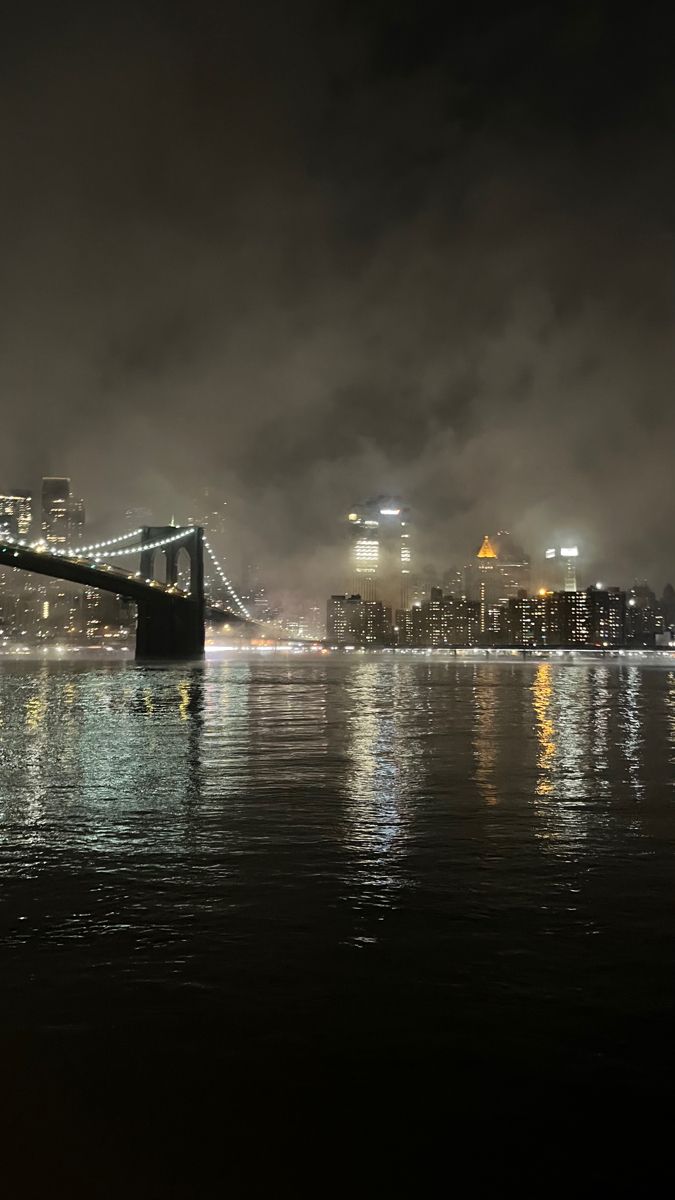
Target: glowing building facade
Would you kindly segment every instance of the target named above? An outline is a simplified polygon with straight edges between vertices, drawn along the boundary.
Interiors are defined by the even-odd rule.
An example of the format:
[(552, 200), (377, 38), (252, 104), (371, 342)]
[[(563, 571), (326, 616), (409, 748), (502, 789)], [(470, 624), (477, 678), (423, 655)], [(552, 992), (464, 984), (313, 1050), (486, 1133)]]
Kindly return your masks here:
[(347, 514), (350, 539), (350, 582), (353, 592), (369, 602), (380, 601), (391, 612), (408, 607), (412, 566), (411, 532), (407, 508), (396, 498), (381, 496), (356, 506)]
[(42, 491), (41, 496), (42, 514), (41, 527), (43, 537), (47, 543), (64, 547), (81, 539), (85, 522), (85, 512), (83, 500), (74, 500), (71, 491), (71, 480), (66, 477), (44, 477), (42, 481)]
[(545, 553), (546, 581), (549, 588), (555, 591), (573, 592), (577, 590), (577, 570), (579, 555), (578, 545), (570, 545), (548, 548)]
[(530, 584), (530, 566), (529, 559), (506, 530), (500, 530), (495, 536), (485, 535), (474, 560), (467, 566), (465, 573), (465, 591), (468, 599), (479, 604), (480, 614), (480, 633), (485, 639), (495, 634), (499, 620), (498, 610), (527, 591)]
[(340, 645), (361, 645), (363, 622), (363, 602), (360, 595), (334, 594), (328, 598), (327, 610), (326, 634), (328, 641)]
[(0, 495), (0, 528), (4, 528), (15, 536), (25, 537), (30, 529), (32, 517), (32, 496), (27, 492), (14, 491), (10, 494)]

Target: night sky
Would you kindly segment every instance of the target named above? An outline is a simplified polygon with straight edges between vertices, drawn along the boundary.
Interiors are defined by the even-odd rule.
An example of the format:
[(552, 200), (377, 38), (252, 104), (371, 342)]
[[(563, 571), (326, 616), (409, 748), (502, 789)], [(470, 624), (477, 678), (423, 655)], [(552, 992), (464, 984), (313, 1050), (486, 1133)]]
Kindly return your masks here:
[(658, 590), (673, 576), (673, 404), (675, 79), (668, 5), (599, 3), (474, 5), (465, 11), (447, 3), (300, 3), (30, 3), (3, 10), (0, 79), (2, 278), (2, 487), (33, 486), (43, 473), (68, 473), (87, 503), (91, 524), (116, 530), (125, 507), (150, 504), (159, 519), (188, 515), (195, 490), (208, 482), (231, 503), (231, 562), (254, 552), (272, 584), (305, 584), (320, 594), (344, 585), (340, 519), (357, 500), (390, 490), (415, 508), (422, 562), (461, 563), (486, 532), (506, 525), (537, 556), (556, 537), (578, 539), (602, 579), (625, 584), (645, 574)]

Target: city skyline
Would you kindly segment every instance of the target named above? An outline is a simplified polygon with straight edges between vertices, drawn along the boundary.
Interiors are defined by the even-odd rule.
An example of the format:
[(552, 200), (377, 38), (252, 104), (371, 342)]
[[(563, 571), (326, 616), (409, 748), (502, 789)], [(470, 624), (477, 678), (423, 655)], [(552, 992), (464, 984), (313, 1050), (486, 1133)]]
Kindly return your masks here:
[[(624, 585), (648, 577), (639, 567), (651, 556), (645, 551), (625, 570), (609, 560), (606, 551), (593, 554), (592, 548), (597, 542), (597, 535), (591, 534), (590, 546), (584, 543), (580, 552), (576, 532), (558, 521), (549, 531), (541, 531), (534, 545), (528, 544), (526, 558), (533, 575), (533, 585), (549, 585), (556, 562), (569, 570), (570, 555), (577, 571), (583, 568), (589, 582), (599, 576), (619, 579)], [(493, 520), (490, 532), (473, 531), (461, 545), (450, 515), (447, 519), (446, 538), (438, 540), (433, 561), (425, 563), (425, 552), (417, 550), (418, 540), (424, 545), (424, 531), (430, 520), (429, 507), (415, 510), (406, 501), (404, 506), (409, 519), (409, 535), (415, 547), (415, 571), (402, 564), (411, 576), (433, 570), (443, 574), (453, 562), (463, 570), (486, 537), (498, 543), (502, 535), (519, 556), (523, 556), (521, 522), (515, 522), (508, 529)], [(168, 509), (176, 522), (199, 523), (217, 539), (232, 538), (231, 558), (243, 564), (240, 569), (245, 573), (246, 563), (260, 557), (255, 553), (248, 553), (243, 526), (238, 526), (239, 508), (213, 485), (204, 485), (180, 507), (178, 494), (169, 499)], [(88, 527), (101, 536), (116, 532), (123, 522), (131, 525), (149, 523), (157, 518), (157, 510), (149, 507), (129, 506), (125, 498), (120, 497), (120, 507), (115, 513), (98, 511), (86, 500), (70, 496), (77, 528), (83, 528), (86, 509)], [(70, 485), (70, 477), (42, 475), (29, 488), (8, 486), (0, 479), (0, 521), (5, 510), (13, 512), (19, 504), (23, 512), (22, 533), (30, 530), (36, 536), (42, 517), (42, 492), (45, 480), (54, 479)], [(333, 555), (336, 565), (345, 546), (344, 520), (351, 526), (350, 515), (333, 512), (321, 531), (322, 537), (316, 549), (317, 554), (326, 549)], [(672, 559), (663, 557), (666, 571), (664, 586), (675, 573), (675, 551)], [(345, 575), (344, 566), (335, 565), (327, 569), (332, 576)], [(375, 506), (388, 500), (383, 492), (378, 498), (364, 503)], [(399, 497), (390, 503), (404, 504)], [(354, 568), (352, 564), (347, 571), (353, 575)], [(287, 576), (281, 586), (291, 582)]]
[[(639, 584), (650, 584), (659, 595), (675, 575), (651, 580), (636, 566), (624, 576), (605, 561), (589, 560), (585, 545), (580, 548), (569, 531), (552, 547), (553, 537), (542, 536), (534, 552), (526, 551), (511, 531), (495, 526), (492, 532), (484, 533), (474, 554), (467, 546), (461, 554), (439, 551), (435, 562), (425, 561), (418, 547), (429, 514), (412, 511), (407, 502), (384, 494), (349, 509), (336, 542), (327, 540), (332, 531), (325, 528), (326, 542), (314, 551), (325, 558), (326, 587), (313, 577), (309, 587), (303, 587), (297, 578), (276, 576), (271, 558), (262, 564), (236, 524), (236, 509), (215, 487), (204, 485), (178, 515), (178, 523), (201, 523), (212, 539), (240, 588), (267, 618), (279, 611), (279, 598), (286, 597), (294, 621), (307, 603), (321, 606), (326, 592), (361, 593), (366, 600), (383, 600), (393, 614), (398, 607), (405, 608), (442, 581), (447, 591), (461, 591), (469, 598), (478, 598), (482, 585), (485, 598), (505, 600), (523, 590), (582, 590), (602, 574), (605, 583), (626, 588)], [(40, 528), (45, 536), (45, 488), (62, 489), (63, 512), (56, 513), (69, 533), (47, 534), (47, 540), (71, 545), (81, 539), (86, 511), (85, 501), (75, 499), (67, 476), (44, 476), (33, 489), (0, 488), (0, 518), (8, 529), (32, 534), (34, 540)], [(390, 584), (384, 589), (375, 587), (376, 563), (356, 561), (363, 536), (373, 534), (376, 523), (384, 527), (401, 522), (401, 547), (399, 565), (402, 593)], [(152, 509), (128, 507), (123, 499), (123, 521), (128, 525), (153, 523)], [(99, 537), (123, 527), (119, 515), (104, 522), (89, 523)], [(386, 561), (380, 550), (380, 580)], [(263, 577), (253, 586), (251, 572), (260, 577), (261, 565)], [(498, 562), (499, 570), (491, 584), (493, 565)], [(172, 520), (176, 521), (176, 504), (172, 505)], [(345, 540), (344, 525), (350, 537)]]
[(669, 1130), (675, 925), (675, 546), (672, 474), (675, 299), (673, 5), (624, 6), (604, 0), (454, 5), (445, 0), (57, 0), (3, 5), (0, 69), (2, 291), (0, 295), (0, 695), (3, 983), (0, 1005), (7, 1196), (162, 1200), (273, 1193), (352, 1194), (396, 1184), (415, 1198), (491, 1185), (539, 1194), (551, 1176), (569, 1191), (631, 1189), (673, 1174)]
[[(400, 493), (425, 519), (419, 561), (446, 551), (452, 559), (483, 530), (507, 524), (528, 547), (579, 540), (600, 576), (669, 578), (672, 547), (667, 487), (672, 434), (672, 272), (670, 130), (659, 84), (671, 70), (660, 53), (645, 70), (616, 71), (612, 105), (605, 104), (593, 57), (607, 35), (632, 60), (633, 23), (602, 10), (578, 42), (558, 38), (556, 13), (541, 15), (548, 38), (528, 26), (514, 37), (506, 12), (490, 29), (496, 69), (482, 77), (479, 16), (393, 11), (391, 40), (364, 14), (327, 11), (306, 44), (281, 12), (227, 14), (190, 15), (179, 28), (158, 13), (121, 4), (104, 14), (65, 19), (62, 5), (42, 13), (36, 45), (27, 13), (13, 14), (19, 33), (16, 65), (3, 82), (8, 142), (19, 148), (0, 205), (8, 238), (0, 386), (5, 397), (0, 477), (14, 488), (49, 472), (76, 478), (97, 525), (112, 527), (122, 485), (130, 507), (186, 511), (204, 480), (227, 497), (234, 519), (277, 586), (328, 576), (322, 546), (356, 496)], [(539, 38), (556, 49), (553, 77), (578, 77), (584, 102), (536, 104), (543, 84), (534, 66)], [(294, 70), (270, 68), (264, 96), (241, 68), (243, 57), (275, 44)], [(466, 91), (449, 85), (464, 54), (471, 64)], [(43, 80), (40, 52), (43, 37), (53, 46), (49, 71)], [(154, 50), (158, 39), (174, 68), (166, 74)], [(111, 101), (119, 77), (127, 79), (124, 104)], [(217, 73), (210, 64), (216, 43), (225, 57)], [(524, 104), (502, 103), (512, 84)], [(424, 97), (421, 138), (416, 97)]]
[[(636, 579), (629, 589), (599, 581), (589, 587), (583, 579), (584, 555), (578, 544), (551, 546), (535, 561), (506, 528), (484, 534), (474, 554), (461, 569), (448, 569), (444, 588), (415, 571), (415, 530), (409, 506), (399, 497), (382, 495), (356, 505), (346, 516), (344, 555), (352, 592), (332, 593), (327, 603), (325, 632), (328, 643), (369, 647), (571, 646), (605, 648), (671, 646), (675, 621), (675, 591), (669, 583), (658, 597), (646, 581)], [(223, 604), (263, 627), (271, 622), (277, 633), (303, 640), (322, 639), (321, 608), (312, 594), (279, 605), (262, 580), (259, 568), (243, 558), (241, 578), (233, 586), (208, 539), (228, 540), (228, 502), (206, 486), (194, 500), (190, 518), (146, 530), (142, 537), (159, 545), (169, 542), (166, 582), (189, 594), (193, 569), (171, 545), (196, 523), (202, 527), (207, 568), (204, 581), (208, 603)], [(27, 578), (23, 572), (3, 573), (0, 600), (0, 627), (4, 639), (85, 638), (87, 644), (108, 639), (128, 640), (135, 620), (128, 599), (97, 593), (96, 586), (79, 589), (53, 578), (43, 582), (31, 578), (30, 565)], [(85, 501), (75, 499), (69, 477), (47, 476), (42, 478), (39, 510), (27, 489), (0, 494), (4, 549), (11, 564), (11, 543), (68, 556), (74, 543), (84, 540)], [(128, 542), (142, 534), (138, 528), (94, 545), (94, 559), (112, 545), (112, 556), (133, 554)], [(152, 515), (142, 510), (124, 509), (126, 525), (139, 518), (146, 526)], [(30, 530), (32, 519), (41, 532), (31, 541)]]

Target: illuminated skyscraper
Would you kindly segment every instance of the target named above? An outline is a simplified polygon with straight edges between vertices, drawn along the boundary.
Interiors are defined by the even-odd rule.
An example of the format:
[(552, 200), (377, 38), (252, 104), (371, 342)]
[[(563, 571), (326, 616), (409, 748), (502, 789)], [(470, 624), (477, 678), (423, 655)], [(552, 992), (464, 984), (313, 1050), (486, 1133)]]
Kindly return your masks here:
[(480, 605), (480, 634), (487, 638), (494, 633), (499, 609), (529, 590), (530, 568), (529, 558), (506, 530), (500, 530), (495, 536), (485, 535), (474, 560), (465, 567), (465, 593), (468, 599)]
[(66, 477), (44, 477), (42, 481), (42, 520), (41, 524), (43, 536), (48, 543), (65, 545), (69, 540), (69, 522), (68, 518), (70, 501), (70, 479)]
[(521, 592), (530, 590), (530, 562), (529, 558), (520, 545), (514, 540), (509, 532), (505, 530), (500, 530), (494, 540), (494, 545), (497, 555), (499, 572), (501, 576), (501, 600), (505, 601), (512, 598), (517, 598)]
[(550, 547), (545, 551), (546, 569), (546, 584), (552, 591), (559, 591), (572, 592), (577, 590), (577, 569), (579, 553), (578, 546), (574, 545), (567, 545), (560, 547)]
[(408, 515), (410, 510), (396, 498), (380, 496), (355, 506), (348, 516), (350, 535), (350, 582), (354, 593), (362, 596), (365, 601), (380, 600), (391, 612), (408, 607), (412, 563), (411, 533)]
[(364, 603), (360, 595), (335, 594), (329, 597), (327, 604), (327, 614), (326, 635), (328, 640), (338, 645), (352, 644), (357, 645), (361, 643), (363, 628)]
[(85, 522), (85, 510), (83, 501), (74, 499), (71, 492), (70, 479), (66, 477), (44, 477), (42, 481), (42, 515), (41, 526), (43, 538), (50, 544), (65, 546), (81, 539)]
[(32, 496), (27, 492), (15, 490), (8, 494), (0, 495), (0, 527), (4, 527), (16, 536), (24, 537), (29, 531), (32, 518)]
[(486, 533), (476, 556), (475, 571), (475, 586), (471, 589), (469, 598), (478, 601), (480, 608), (480, 614), (479, 625), (481, 634), (485, 634), (489, 625), (489, 609), (496, 605), (499, 599), (501, 579), (499, 574), (497, 552)]

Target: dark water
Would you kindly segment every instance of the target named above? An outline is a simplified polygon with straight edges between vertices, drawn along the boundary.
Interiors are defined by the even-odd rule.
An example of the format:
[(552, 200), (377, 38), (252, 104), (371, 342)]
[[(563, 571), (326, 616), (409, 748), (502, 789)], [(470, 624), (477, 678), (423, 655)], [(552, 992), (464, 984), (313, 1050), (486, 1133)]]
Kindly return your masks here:
[[(161, 670), (125, 664), (3, 664), (0, 670), (1, 1045), (4, 1065), (3, 1128), (29, 1179), (47, 1163), (54, 1194), (222, 1194), (196, 1179), (198, 1167), (216, 1157), (224, 1181), (243, 1158), (252, 1181), (266, 1157), (297, 1170), (322, 1145), (321, 1193), (347, 1155), (365, 1151), (395, 1173), (407, 1145), (417, 1147), (417, 1174), (433, 1151), (482, 1175), (500, 1137), (521, 1155), (498, 1161), (503, 1179), (535, 1168), (540, 1146), (562, 1148), (556, 1171), (584, 1148), (604, 1147), (599, 1122), (611, 1116), (613, 1150), (597, 1155), (590, 1179), (623, 1169), (623, 1137), (635, 1142), (639, 1116), (649, 1110), (651, 1136), (668, 1110), (656, 1098), (671, 1091), (675, 913), (675, 671), (650, 666), (277, 657)], [(462, 1157), (475, 1141), (478, 1157)]]

